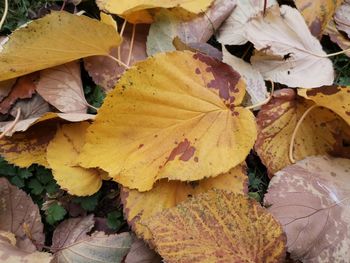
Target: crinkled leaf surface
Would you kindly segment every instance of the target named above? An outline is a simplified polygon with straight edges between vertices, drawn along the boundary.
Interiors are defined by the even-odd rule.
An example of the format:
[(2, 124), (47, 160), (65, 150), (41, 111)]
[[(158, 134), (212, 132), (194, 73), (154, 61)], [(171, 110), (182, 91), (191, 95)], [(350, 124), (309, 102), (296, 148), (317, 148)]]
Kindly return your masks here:
[(310, 100), (314, 101), (317, 105), (325, 107), (331, 110), (336, 113), (340, 116), (350, 125), (350, 87), (340, 86), (326, 86), (310, 90), (311, 89), (298, 89), (298, 95)]
[(121, 39), (113, 27), (97, 20), (82, 16), (75, 15), (65, 12), (54, 12), (44, 17), (31, 22), (26, 27), (18, 29), (11, 35), (9, 40), (4, 44), (3, 49), (0, 53), (0, 80), (4, 80), (27, 74), (32, 72), (62, 64), (85, 57), (97, 55), (108, 55), (111, 49), (119, 45), (121, 41)]
[(118, 182), (124, 186), (142, 191), (150, 190), (157, 180), (167, 178), (171, 180), (194, 181), (224, 173), (244, 161), (256, 138), (256, 128), (254, 118), (251, 112), (239, 106), (245, 94), (245, 84), (238, 73), (229, 66), (212, 58), (199, 54), (178, 51), (169, 53), (162, 53), (138, 63), (124, 74), (113, 91), (107, 96), (103, 105), (99, 110), (95, 121), (88, 130), (85, 144), (79, 159), (83, 167), (98, 167), (106, 171)]
[[(17, 242), (17, 246), (24, 251), (29, 252), (34, 252), (36, 248), (32, 241), (36, 242), (36, 247), (41, 248), (44, 244), (45, 240), (45, 236), (43, 232), (43, 226), (38, 206), (34, 204), (31, 198), (25, 192), (10, 184), (6, 178), (0, 178), (0, 230), (10, 232), (15, 235)], [(30, 240), (27, 234), (30, 234), (31, 238)]]
[(345, 0), (345, 3), (340, 6), (337, 10), (334, 17), (334, 20), (336, 24), (338, 30), (345, 32), (350, 39), (350, 2), (349, 0)]
[(182, 203), (176, 207), (168, 209), (148, 221), (147, 226), (152, 232), (154, 242), (157, 250), (166, 262), (257, 262), (282, 262), (285, 255), (285, 245), (286, 239), (281, 226), (270, 214), (255, 201), (244, 196), (220, 190), (216, 190), (202, 194)]
[(71, 194), (80, 196), (91, 195), (98, 191), (102, 184), (101, 172), (96, 169), (86, 169), (78, 166), (76, 161), (85, 141), (85, 137), (86, 131), (90, 124), (86, 122), (79, 122), (81, 123), (67, 124), (59, 127), (56, 134), (47, 147), (47, 160), (52, 170), (54, 178), (60, 186)]
[(246, 31), (248, 40), (253, 43), (256, 49), (259, 50), (251, 59), (253, 66), (262, 74), (264, 78), (287, 85), (290, 87), (316, 87), (333, 84), (334, 78), (334, 72), (332, 63), (330, 59), (322, 57), (327, 54), (322, 50), (320, 42), (311, 34), (301, 14), (295, 9), (285, 5), (280, 8), (275, 6), (268, 9), (265, 16), (261, 14), (255, 17), (248, 22), (246, 26)]
[(106, 235), (102, 232), (94, 232), (90, 236), (86, 233), (90, 231), (94, 224), (93, 215), (82, 218), (73, 218), (63, 221), (55, 230), (53, 236), (53, 242), (52, 246), (55, 253), (55, 257), (54, 262), (76, 262), (97, 263), (101, 262), (112, 263), (117, 263), (121, 262), (128, 252), (132, 243), (132, 236), (127, 232), (119, 234)]
[(58, 66), (40, 71), (40, 78), (36, 85), (36, 89), (39, 94), (48, 102), (55, 107), (60, 111), (66, 113), (72, 112), (79, 113), (86, 113), (88, 104), (86, 100), (85, 100), (80, 72), (80, 65), (78, 61), (74, 61), (69, 63)]
[[(236, 6), (230, 15), (219, 29), (217, 33), (217, 38), (219, 42), (225, 45), (243, 45), (248, 41), (245, 35), (245, 28), (248, 21), (254, 16), (259, 13), (263, 12), (264, 8), (264, 1), (258, 0), (236, 0)], [(276, 0), (267, 0), (267, 7), (278, 4)]]
[(268, 192), (265, 196), (265, 204), (270, 205), (269, 210), (281, 223), (287, 235), (288, 242), (287, 246), (292, 258), (300, 260), (305, 263), (312, 262), (347, 262), (350, 257), (350, 221), (349, 217), (350, 173), (350, 159), (324, 157), (319, 156), (317, 157), (309, 157), (276, 173), (272, 179), (269, 186)]
[(294, 2), (296, 6), (303, 16), (312, 34), (316, 37), (320, 38), (322, 35), (327, 25), (332, 19), (335, 12), (339, 6), (344, 0), (295, 0)]
[(151, 241), (152, 236), (148, 229), (144, 226), (142, 222), (168, 208), (173, 207), (190, 197), (207, 191), (214, 188), (226, 190), (237, 193), (242, 194), (247, 192), (247, 178), (245, 166), (239, 165), (226, 174), (217, 176), (213, 178), (204, 179), (200, 181), (187, 183), (188, 182), (160, 180), (162, 181), (157, 182), (152, 190), (147, 192), (139, 192), (136, 190), (130, 190), (124, 187), (121, 192), (121, 197), (124, 209), (124, 213), (129, 223), (136, 234), (146, 240)]
[[(258, 130), (258, 138), (255, 145), (255, 149), (264, 164), (272, 174), (289, 165), (290, 162), (288, 153), (292, 135), (298, 121), (305, 111), (315, 103), (297, 96), (295, 91), (291, 89), (283, 89), (275, 92), (274, 96), (270, 102), (262, 107), (257, 116)], [(328, 109), (319, 107), (312, 110), (303, 121), (296, 135), (294, 145), (294, 159), (299, 160), (311, 155), (322, 155), (333, 152), (339, 144), (342, 144), (342, 138), (345, 137), (345, 141), (349, 141), (349, 127), (342, 119)]]

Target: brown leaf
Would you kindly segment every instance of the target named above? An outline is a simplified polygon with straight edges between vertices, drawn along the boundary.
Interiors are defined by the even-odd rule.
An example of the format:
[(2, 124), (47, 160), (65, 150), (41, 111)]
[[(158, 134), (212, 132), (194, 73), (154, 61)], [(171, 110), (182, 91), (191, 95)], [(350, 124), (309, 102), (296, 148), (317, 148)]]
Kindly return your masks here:
[[(125, 68), (109, 58), (104, 56), (92, 56), (84, 59), (84, 65), (90, 76), (93, 78), (94, 82), (102, 87), (107, 91), (113, 89), (117, 81), (123, 72), (124, 72)], [(135, 37), (131, 55), (130, 63), (128, 64), (133, 65), (135, 62), (143, 60), (147, 58), (146, 49), (146, 41), (149, 29), (149, 25), (143, 24), (137, 24), (135, 30)], [(125, 30), (123, 35), (123, 39), (122, 43), (120, 47), (120, 58), (126, 65), (128, 57), (130, 48), (132, 32), (132, 25), (128, 24)], [(111, 49), (111, 55), (118, 58), (118, 48)]]
[(39, 94), (49, 103), (55, 107), (60, 111), (66, 113), (72, 112), (77, 113), (86, 113), (88, 104), (84, 96), (84, 94), (80, 72), (80, 65), (78, 61), (74, 61), (69, 63), (58, 66), (40, 71), (40, 78), (36, 85), (36, 89)]
[(344, 2), (337, 10), (334, 17), (334, 20), (336, 24), (337, 29), (346, 33), (350, 39), (350, 0), (345, 0), (345, 4)]
[(139, 239), (135, 239), (131, 246), (130, 250), (125, 259), (125, 263), (160, 263), (162, 262), (162, 258), (154, 251), (147, 246), (147, 245), (143, 240)]
[(305, 263), (318, 262), (348, 262), (350, 255), (350, 219), (349, 215), (350, 173), (350, 159), (333, 158), (324, 156), (309, 157), (276, 173), (272, 179), (269, 186), (268, 192), (265, 196), (265, 204), (269, 206), (269, 210), (281, 223), (287, 235), (287, 246), (292, 258), (301, 260)]
[(16, 77), (15, 79), (11, 79), (3, 81), (0, 82), (0, 101), (1, 101), (6, 97), (7, 97), (11, 90), (13, 86), (16, 82)]
[(0, 113), (5, 114), (9, 111), (12, 105), (19, 99), (31, 98), (35, 91), (36, 87), (34, 84), (34, 80), (37, 78), (37, 74), (32, 74), (28, 75), (18, 78), (16, 82), (8, 96), (0, 103)]
[[(336, 26), (334, 22), (335, 21), (330, 21), (330, 22), (327, 26), (325, 33), (326, 34), (330, 37), (331, 41), (332, 41), (338, 45), (342, 50), (346, 50), (350, 48), (350, 39), (347, 38), (337, 30)], [(349, 57), (350, 57), (350, 51), (343, 53)]]
[[(39, 210), (36, 204), (34, 204), (31, 198), (23, 191), (9, 183), (7, 179), (3, 178), (0, 178), (0, 229), (4, 231), (11, 232), (16, 236), (17, 246), (21, 249), (27, 252), (32, 252), (36, 251), (36, 247), (41, 248), (45, 241), (45, 236), (43, 232), (43, 227)], [(35, 242), (35, 245), (31, 242)]]
[(20, 100), (15, 103), (10, 112), (10, 114), (14, 117), (15, 117), (19, 108), (21, 109), (21, 112), (20, 119), (24, 119), (33, 118), (40, 116), (50, 111), (50, 105), (37, 93), (33, 95), (31, 99), (27, 100)]

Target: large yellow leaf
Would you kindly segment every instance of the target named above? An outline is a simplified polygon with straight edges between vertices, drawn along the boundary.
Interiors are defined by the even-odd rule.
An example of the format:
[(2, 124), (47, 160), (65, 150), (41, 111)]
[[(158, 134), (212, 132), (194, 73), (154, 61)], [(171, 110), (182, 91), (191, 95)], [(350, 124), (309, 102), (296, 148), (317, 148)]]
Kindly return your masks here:
[(121, 192), (121, 197), (124, 208), (124, 213), (129, 223), (136, 234), (146, 240), (151, 240), (151, 234), (147, 228), (141, 222), (164, 210), (175, 206), (189, 197), (202, 193), (214, 188), (226, 190), (242, 194), (247, 192), (247, 180), (246, 169), (244, 165), (240, 165), (228, 171), (228, 173), (212, 178), (205, 179), (197, 182), (193, 182), (169, 181), (164, 179), (156, 183), (153, 189), (147, 192), (139, 192), (136, 190), (130, 190), (124, 187)]
[(331, 110), (336, 113), (340, 116), (350, 125), (350, 87), (340, 86), (326, 86), (310, 90), (311, 89), (298, 89), (298, 95), (310, 100), (314, 101), (317, 105), (325, 107)]
[(282, 262), (285, 255), (285, 245), (286, 239), (281, 226), (270, 214), (255, 201), (242, 195), (226, 192), (222, 190), (215, 190), (197, 196), (173, 208), (168, 209), (148, 221), (146, 226), (151, 230), (156, 249), (166, 262), (196, 262), (200, 263), (225, 262), (235, 263), (242, 262), (266, 263), (271, 262)]
[(91, 195), (98, 191), (102, 184), (102, 172), (96, 169), (86, 169), (78, 166), (76, 161), (79, 154), (85, 141), (85, 136), (89, 123), (85, 122), (68, 124), (59, 127), (54, 139), (50, 142), (47, 148), (47, 160), (52, 170), (54, 178), (61, 187), (69, 192), (69, 193), (80, 196)]
[(97, 115), (96, 120), (88, 130), (87, 139), (80, 157), (81, 164), (85, 167), (99, 167), (124, 186), (144, 191), (150, 190), (157, 180), (167, 178), (171, 180), (194, 181), (224, 173), (244, 161), (256, 138), (256, 127), (253, 114), (248, 110), (238, 106), (245, 95), (245, 84), (238, 73), (229, 66), (210, 57), (190, 52), (177, 51), (169, 53), (162, 53), (138, 63), (124, 74), (113, 91), (106, 98)]
[(75, 15), (65, 12), (54, 12), (42, 18), (36, 20), (30, 23), (25, 27), (17, 30), (11, 35), (9, 40), (4, 44), (3, 49), (0, 53), (0, 81), (23, 75), (43, 69), (66, 63), (80, 58), (97, 55), (108, 55), (112, 47), (118, 46), (121, 42), (121, 38), (113, 27), (97, 20), (82, 16)]
[[(276, 172), (290, 164), (289, 155), (289, 148), (291, 141), (292, 135), (298, 121), (308, 108), (315, 104), (314, 103), (296, 95), (295, 90), (287, 89), (276, 91), (273, 98), (267, 105), (263, 106), (257, 117), (257, 121), (259, 129), (258, 138), (255, 145), (255, 149), (265, 165), (266, 165), (270, 173)], [(340, 155), (348, 153), (342, 153), (342, 138), (347, 138), (346, 141), (350, 140), (349, 133), (349, 126), (339, 117), (331, 111), (327, 109), (319, 107), (311, 110), (301, 124), (295, 138), (293, 155), (295, 160), (300, 160), (311, 155), (322, 155), (336, 151)]]

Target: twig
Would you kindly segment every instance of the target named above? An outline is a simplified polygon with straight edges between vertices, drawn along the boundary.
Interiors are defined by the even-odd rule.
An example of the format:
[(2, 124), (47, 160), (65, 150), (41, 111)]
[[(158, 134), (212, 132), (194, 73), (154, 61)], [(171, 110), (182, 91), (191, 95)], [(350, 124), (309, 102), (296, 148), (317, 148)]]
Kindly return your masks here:
[(136, 28), (136, 24), (133, 24), (132, 33), (129, 49), (128, 57), (127, 59), (127, 63), (125, 63), (129, 66), (130, 65), (131, 57), (133, 49), (135, 36)]
[[(124, 37), (123, 36), (127, 22), (127, 20), (125, 19), (122, 26), (120, 33), (120, 37)], [(118, 54), (117, 56), (120, 61), (121, 59), (121, 48), (119, 45), (118, 50)]]
[(127, 69), (131, 68), (120, 60), (110, 55), (107, 55), (107, 57), (108, 57), (115, 61), (119, 64), (123, 66), (126, 70)]
[(4, 132), (0, 135), (0, 139), (1, 139), (8, 133), (12, 131), (15, 126), (18, 122), (21, 114), (21, 108), (18, 108), (17, 111), (16, 117), (15, 119), (8, 128), (6, 128)]
[(8, 0), (4, 0), (5, 5), (4, 8), (4, 12), (2, 17), (0, 21), (0, 29), (1, 29), (4, 23), (8, 13)]

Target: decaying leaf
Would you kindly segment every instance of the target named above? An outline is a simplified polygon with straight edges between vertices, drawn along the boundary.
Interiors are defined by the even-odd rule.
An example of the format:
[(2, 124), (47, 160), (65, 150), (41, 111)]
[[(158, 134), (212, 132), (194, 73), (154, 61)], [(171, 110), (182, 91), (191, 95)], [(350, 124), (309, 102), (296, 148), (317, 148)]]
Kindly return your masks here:
[(125, 263), (160, 263), (162, 262), (162, 258), (154, 251), (148, 247), (146, 243), (142, 240), (140, 239), (135, 239), (132, 244), (129, 252), (125, 259)]
[(250, 64), (239, 58), (230, 54), (224, 46), (223, 49), (223, 62), (229, 65), (233, 68), (237, 70), (240, 75), (244, 78), (247, 84), (246, 88), (249, 98), (250, 104), (256, 104), (265, 100), (269, 96), (264, 80), (259, 71), (253, 68)]
[[(342, 50), (345, 50), (350, 49), (350, 39), (347, 38), (337, 30), (336, 26), (334, 22), (335, 21), (330, 21), (325, 31), (325, 34), (329, 36), (331, 40), (332, 41), (338, 45)], [(350, 57), (350, 51), (343, 53), (349, 57)]]
[(91, 195), (98, 191), (102, 184), (101, 172), (96, 169), (86, 169), (77, 165), (77, 158), (85, 142), (85, 137), (86, 131), (90, 124), (86, 122), (79, 122), (81, 123), (67, 124), (59, 127), (56, 134), (47, 147), (47, 160), (52, 170), (54, 178), (60, 186), (71, 194), (81, 196)]
[(320, 38), (322, 35), (327, 25), (332, 19), (335, 12), (339, 6), (344, 0), (294, 0), (296, 6), (303, 16), (311, 32), (315, 37)]
[(34, 81), (37, 77), (37, 74), (32, 74), (18, 78), (7, 97), (0, 102), (0, 113), (5, 114), (10, 110), (12, 106), (18, 99), (22, 99), (31, 98), (32, 96), (35, 92), (36, 86), (34, 85)]
[(48, 253), (35, 251), (36, 252), (27, 252), (16, 247), (16, 240), (13, 241), (14, 236), (12, 233), (0, 231), (0, 258), (2, 263), (18, 263), (16, 262), (27, 263), (39, 262), (42, 263), (50, 263), (52, 259), (52, 255)]
[[(10, 114), (14, 117), (16, 117), (18, 109), (20, 109), (21, 110), (20, 115), (20, 119), (25, 119), (39, 117), (43, 115), (51, 110), (50, 106), (39, 94), (35, 93), (30, 100), (20, 100), (15, 103), (10, 112)], [(0, 126), (2, 126), (1, 124), (0, 122)]]
[(141, 223), (146, 220), (168, 208), (174, 207), (189, 197), (205, 192), (211, 189), (221, 189), (237, 193), (242, 194), (247, 192), (247, 177), (244, 165), (238, 165), (229, 172), (225, 174), (212, 178), (205, 179), (197, 182), (192, 182), (168, 181), (164, 179), (156, 183), (152, 190), (147, 192), (139, 192), (136, 190), (130, 190), (124, 187), (121, 192), (121, 197), (124, 208), (124, 213), (129, 223), (136, 234), (147, 241), (151, 241), (152, 237), (148, 229)]
[[(93, 78), (94, 82), (102, 87), (107, 91), (108, 91), (114, 88), (118, 79), (119, 79), (125, 68), (117, 63), (117, 62), (107, 57), (103, 56), (96, 56), (92, 57), (84, 58), (84, 65), (90, 76)], [(146, 49), (146, 41), (149, 29), (149, 25), (137, 24), (135, 28), (135, 34), (129, 65), (133, 65), (135, 62), (143, 60), (147, 58)], [(120, 60), (127, 64), (128, 62), (128, 58), (131, 47), (132, 25), (128, 24), (125, 28), (123, 35), (123, 40), (120, 46)], [(115, 57), (118, 57), (118, 48), (113, 48), (110, 54)]]
[(10, 92), (11, 91), (13, 86), (16, 82), (17, 79), (15, 77), (14, 79), (10, 79), (5, 81), (1, 81), (0, 84), (0, 101), (1, 101), (6, 97), (7, 97)]
[[(248, 21), (255, 15), (264, 11), (264, 1), (258, 0), (237, 0), (236, 3), (237, 4), (235, 8), (230, 15), (219, 29), (217, 33), (217, 38), (219, 42), (225, 45), (243, 45), (248, 41), (245, 35), (245, 27)], [(273, 5), (277, 5), (277, 0), (266, 0), (267, 8)]]
[(86, 113), (88, 104), (86, 100), (85, 100), (82, 83), (80, 72), (80, 65), (78, 61), (74, 61), (66, 64), (51, 68), (40, 71), (40, 78), (36, 85), (36, 89), (39, 94), (48, 102), (55, 107), (60, 111), (66, 113), (72, 112), (77, 113)]
[(334, 80), (334, 72), (331, 60), (325, 57), (326, 53), (322, 49), (320, 42), (312, 36), (302, 16), (297, 10), (287, 6), (275, 6), (268, 9), (265, 16), (261, 14), (255, 17), (248, 22), (246, 26), (247, 39), (252, 42), (258, 51), (251, 59), (253, 66), (262, 74), (264, 78), (287, 85), (290, 87), (318, 87), (324, 85), (332, 85)]
[(288, 242), (287, 246), (292, 258), (300, 260), (305, 263), (314, 262), (346, 262), (350, 257), (350, 235), (349, 202), (350, 184), (349, 186), (350, 168), (350, 159), (333, 158), (324, 156), (317, 157), (309, 157), (276, 173), (272, 179), (269, 186), (268, 192), (265, 196), (265, 204), (269, 206), (269, 210), (282, 225), (287, 235)]
[(155, 182), (166, 177), (171, 180), (194, 181), (224, 173), (244, 161), (256, 138), (256, 128), (253, 113), (239, 106), (245, 94), (245, 84), (238, 73), (229, 66), (214, 59), (198, 53), (176, 51), (169, 53), (161, 53), (138, 63), (124, 74), (113, 91), (108, 95), (98, 113), (95, 121), (88, 130), (85, 144), (79, 159), (83, 167), (98, 167), (108, 172), (116, 181), (129, 188), (144, 191), (150, 190)]
[(340, 116), (350, 125), (350, 87), (340, 86), (326, 86), (310, 90), (311, 89), (298, 89), (298, 95), (310, 100), (314, 101), (317, 105), (322, 106), (331, 110), (336, 113)]
[[(36, 247), (41, 248), (44, 244), (45, 240), (45, 236), (43, 232), (43, 225), (38, 207), (26, 193), (18, 188), (10, 184), (6, 178), (0, 178), (0, 230), (10, 232), (14, 234), (17, 241), (17, 246), (24, 252), (32, 252), (36, 251)], [(3, 257), (0, 257), (2, 262)], [(35, 242), (35, 245), (31, 242)]]
[(87, 234), (92, 228), (94, 224), (93, 215), (82, 218), (72, 218), (64, 221), (54, 230), (53, 238), (52, 251), (55, 252), (55, 257), (53, 262), (57, 263), (64, 262), (78, 262), (97, 263), (101, 262), (112, 263), (117, 263), (122, 262), (123, 259), (128, 252), (132, 243), (131, 235), (128, 232), (119, 234), (110, 235), (106, 235), (102, 232), (95, 232), (90, 235)]
[[(334, 17), (334, 20), (336, 24), (338, 30), (345, 32), (348, 36), (350, 39), (350, 0), (345, 0), (345, 4), (344, 2), (337, 10)], [(339, 0), (338, 0), (338, 2), (343, 2)]]
[(270, 214), (255, 201), (244, 196), (220, 190), (216, 190), (202, 194), (182, 203), (176, 207), (168, 209), (149, 220), (146, 225), (151, 230), (156, 248), (166, 262), (257, 262), (282, 262), (285, 255), (285, 245), (286, 239), (281, 226)]
[(82, 16), (75, 15), (65, 12), (54, 12), (42, 18), (33, 21), (23, 28), (17, 30), (11, 35), (9, 40), (4, 44), (3, 49), (0, 53), (1, 57), (0, 66), (0, 81), (27, 74), (32, 72), (62, 64), (85, 57), (97, 55), (109, 55), (111, 49), (117, 46), (121, 43), (121, 39), (113, 27), (97, 20)]
[[(267, 104), (263, 106), (257, 116), (258, 131), (258, 138), (255, 145), (255, 149), (264, 164), (272, 174), (291, 164), (289, 158), (289, 148), (293, 132), (296, 126), (297, 122), (307, 109), (311, 107), (314, 103), (296, 95), (295, 91), (291, 89), (283, 89), (275, 92), (271, 101)], [(322, 155), (332, 152), (338, 144), (338, 140), (344, 137), (348, 139), (349, 129), (348, 125), (339, 117), (331, 111), (322, 107), (318, 107), (309, 112), (299, 128), (295, 138), (294, 147), (294, 159), (299, 160), (312, 155)]]

